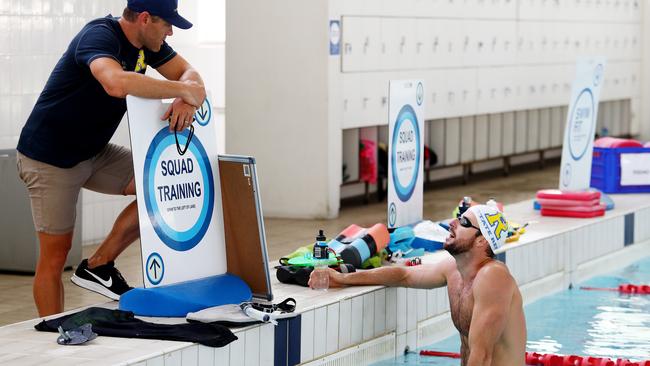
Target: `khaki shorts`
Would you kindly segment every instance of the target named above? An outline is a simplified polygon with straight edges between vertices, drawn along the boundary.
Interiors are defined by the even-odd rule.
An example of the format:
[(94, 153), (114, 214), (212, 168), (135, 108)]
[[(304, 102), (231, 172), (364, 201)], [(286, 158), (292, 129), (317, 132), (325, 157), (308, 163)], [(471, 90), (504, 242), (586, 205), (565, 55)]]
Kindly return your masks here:
[(17, 157), (18, 172), (20, 177), (26, 184), (31, 202), (32, 214), (36, 231), (51, 234), (64, 234), (73, 231), (76, 215), (76, 206), (81, 187), (97, 192), (116, 195), (123, 195), (125, 188), (134, 176), (133, 169), (132, 156), (129, 149), (109, 143), (101, 152), (94, 157), (82, 162), (71, 168), (61, 168), (29, 158), (18, 152)]

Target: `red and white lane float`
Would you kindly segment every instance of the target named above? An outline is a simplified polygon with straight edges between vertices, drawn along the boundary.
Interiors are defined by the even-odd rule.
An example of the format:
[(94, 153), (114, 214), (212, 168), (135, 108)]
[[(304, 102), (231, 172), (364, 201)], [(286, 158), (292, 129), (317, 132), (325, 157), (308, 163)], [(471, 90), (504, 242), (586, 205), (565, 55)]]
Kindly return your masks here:
[(533, 352), (526, 352), (526, 365), (537, 366), (650, 366), (650, 360), (642, 361), (631, 361), (624, 359), (613, 360), (605, 357), (597, 357), (568, 355), (541, 354)]
[[(640, 361), (631, 361), (624, 359), (618, 359), (614, 360), (604, 357), (597, 357), (570, 355), (543, 354), (532, 352), (526, 352), (525, 360), (527, 365), (532, 366), (650, 366), (650, 360)], [(452, 352), (444, 352), (429, 350), (422, 350), (419, 355), (424, 356), (442, 357), (453, 358), (461, 358), (460, 354)]]
[(650, 295), (650, 285), (642, 285), (626, 284), (622, 284), (615, 288), (610, 288), (588, 287), (579, 287), (583, 290), (602, 291), (616, 291), (623, 294), (631, 294)]

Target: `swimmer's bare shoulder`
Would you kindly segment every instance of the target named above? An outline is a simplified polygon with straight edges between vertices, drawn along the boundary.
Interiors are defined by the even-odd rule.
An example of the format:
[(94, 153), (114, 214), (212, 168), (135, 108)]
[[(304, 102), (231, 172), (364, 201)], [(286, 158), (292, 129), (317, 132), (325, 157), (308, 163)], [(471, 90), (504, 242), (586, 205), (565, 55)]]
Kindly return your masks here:
[(518, 291), (515, 281), (504, 264), (497, 261), (491, 261), (482, 267), (477, 274), (473, 282), (472, 291), (474, 299), (474, 307), (472, 311), (472, 318), (468, 340), (470, 352), (467, 365), (492, 365), (494, 361), (502, 362), (500, 352), (495, 353), (495, 346), (502, 340), (511, 317), (512, 305)]

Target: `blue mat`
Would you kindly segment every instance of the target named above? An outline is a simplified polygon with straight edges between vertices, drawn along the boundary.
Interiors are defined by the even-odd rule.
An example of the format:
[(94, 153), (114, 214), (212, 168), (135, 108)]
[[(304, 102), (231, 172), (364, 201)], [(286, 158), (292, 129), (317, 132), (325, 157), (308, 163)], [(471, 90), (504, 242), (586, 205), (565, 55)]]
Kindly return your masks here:
[(199, 311), (210, 307), (228, 304), (238, 304), (245, 301), (250, 301), (252, 294), (248, 285), (239, 277), (229, 274), (225, 274), (181, 283), (150, 288), (135, 288), (121, 295), (119, 303), (119, 310), (131, 311), (139, 316), (174, 317), (185, 317), (187, 313)]

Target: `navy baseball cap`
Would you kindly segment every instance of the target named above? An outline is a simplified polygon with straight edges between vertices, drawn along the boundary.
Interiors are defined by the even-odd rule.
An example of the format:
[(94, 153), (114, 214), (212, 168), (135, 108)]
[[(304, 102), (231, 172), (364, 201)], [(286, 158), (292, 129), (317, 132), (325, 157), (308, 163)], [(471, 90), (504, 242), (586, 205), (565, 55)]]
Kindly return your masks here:
[(161, 18), (173, 25), (181, 29), (187, 29), (191, 28), (193, 24), (180, 15), (177, 10), (178, 0), (128, 0), (127, 7), (131, 10), (137, 12), (142, 12), (146, 11), (150, 14)]

